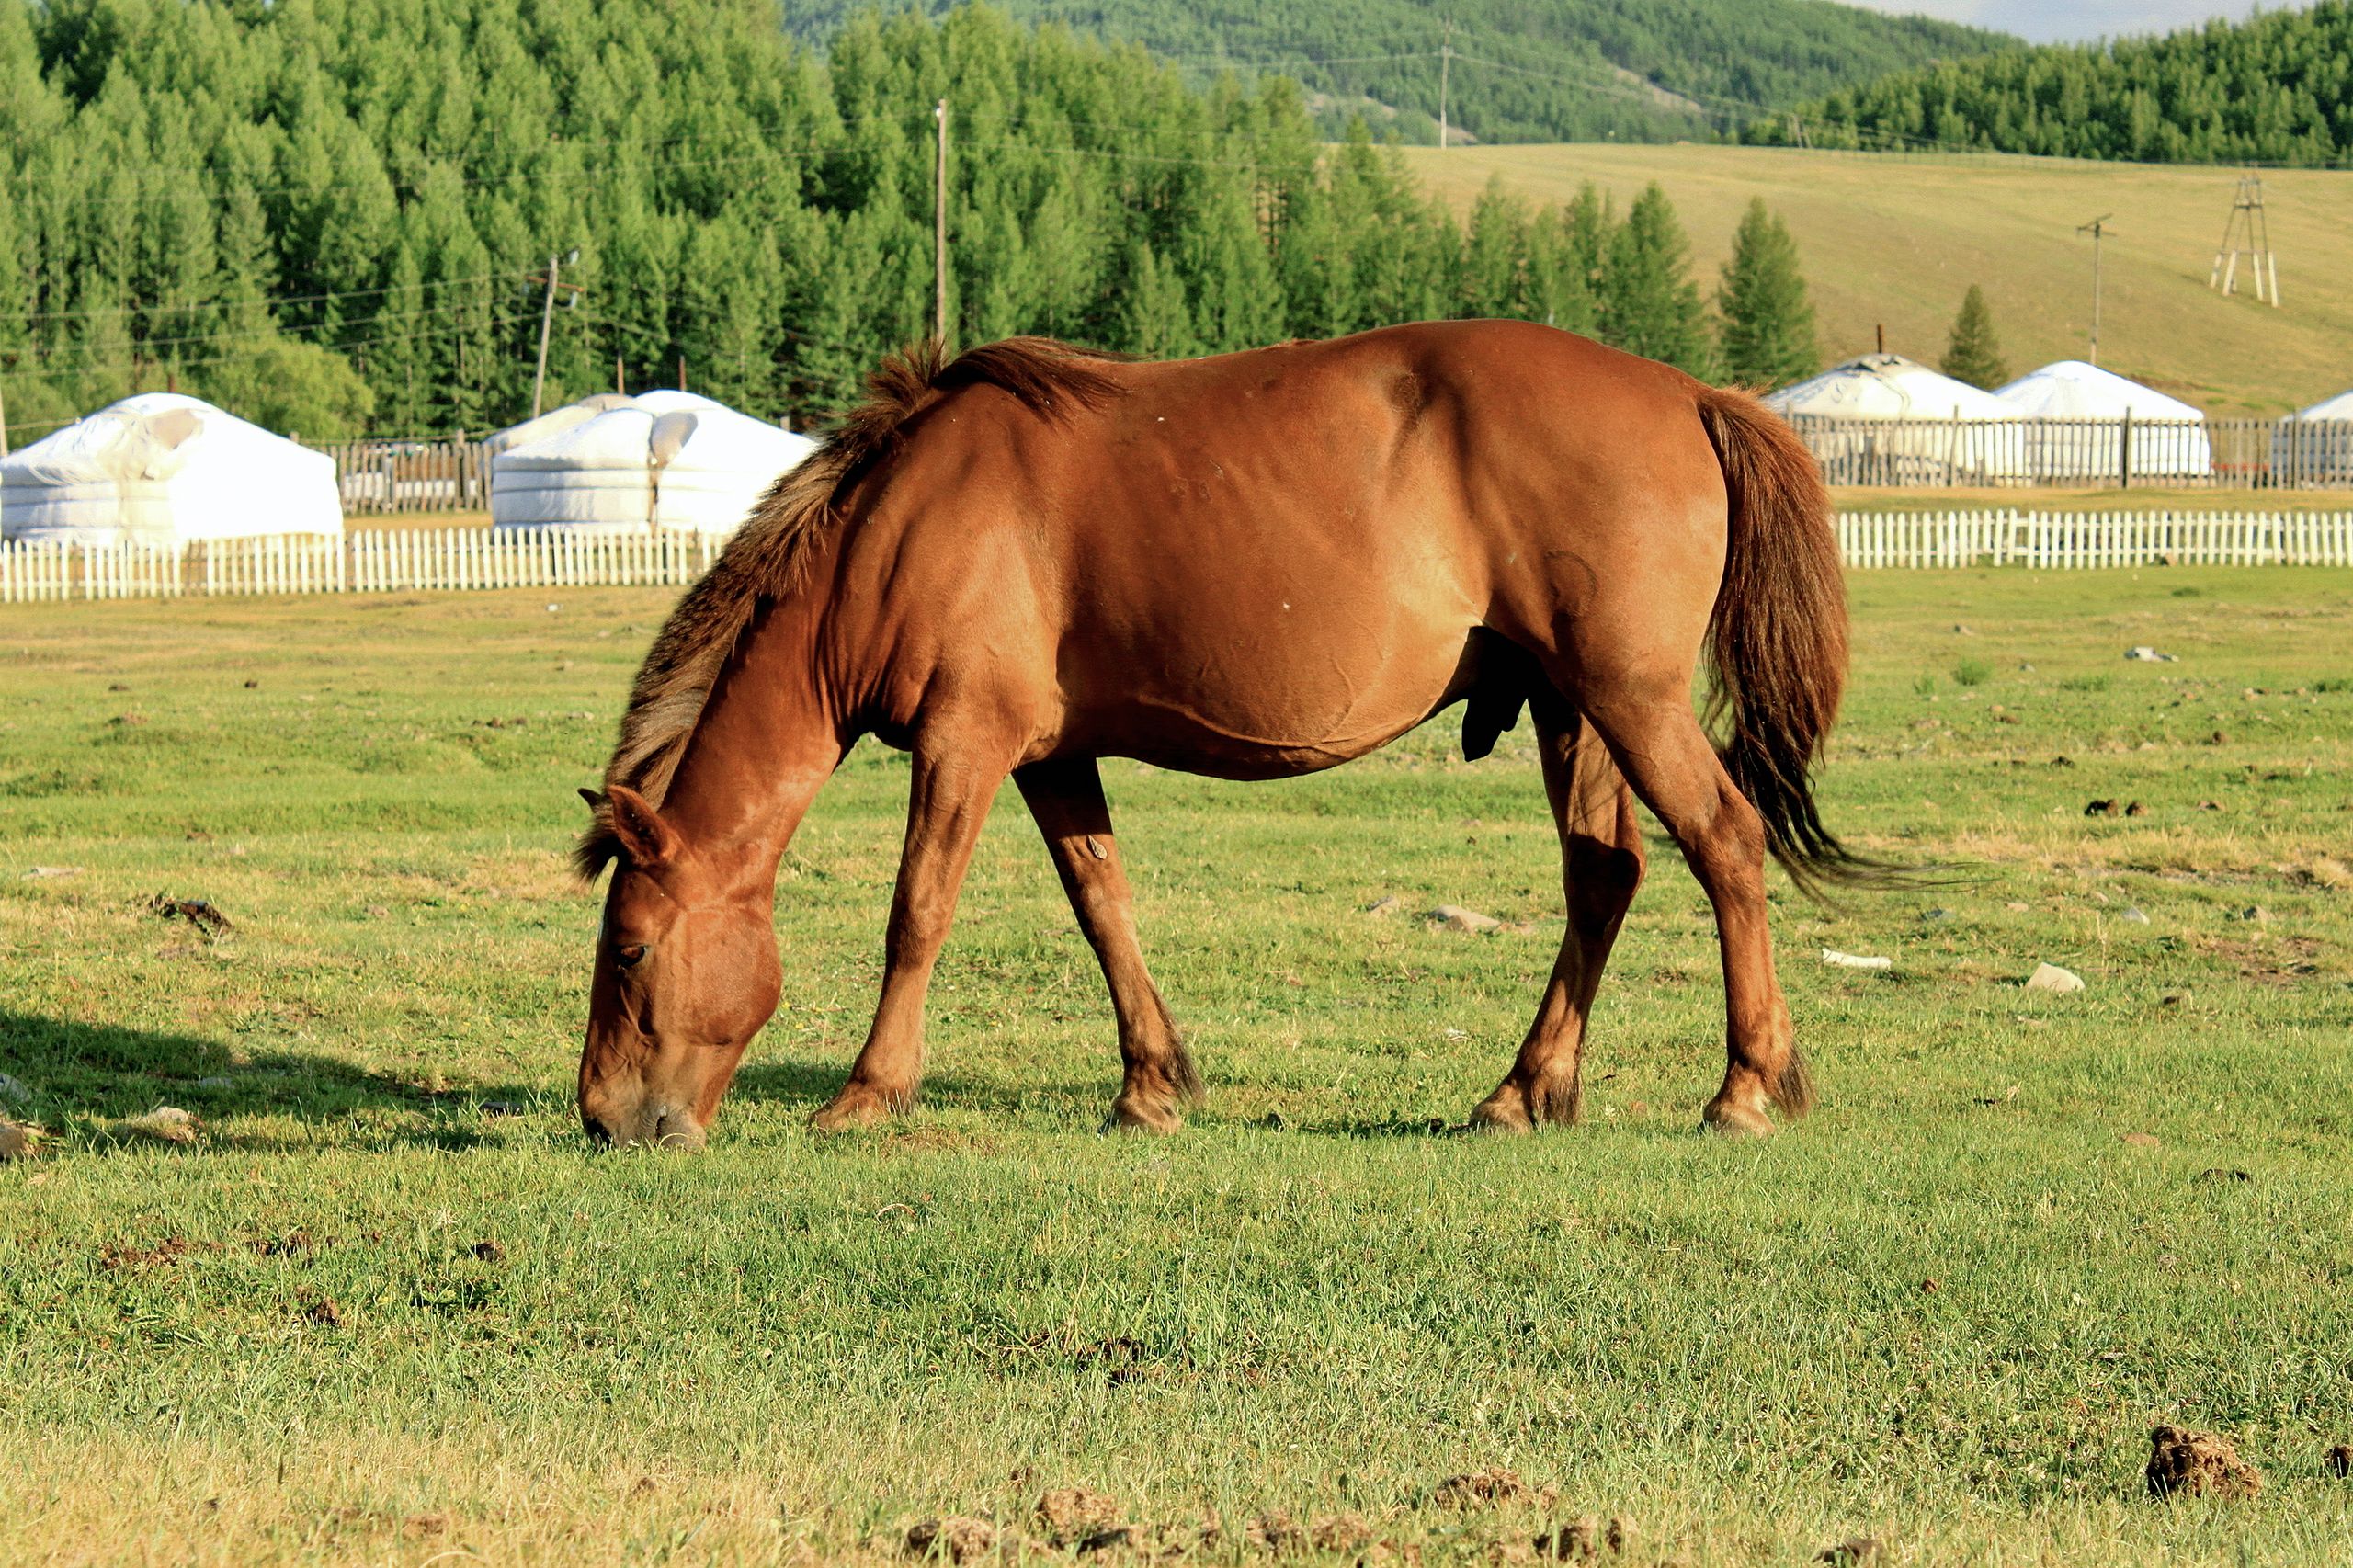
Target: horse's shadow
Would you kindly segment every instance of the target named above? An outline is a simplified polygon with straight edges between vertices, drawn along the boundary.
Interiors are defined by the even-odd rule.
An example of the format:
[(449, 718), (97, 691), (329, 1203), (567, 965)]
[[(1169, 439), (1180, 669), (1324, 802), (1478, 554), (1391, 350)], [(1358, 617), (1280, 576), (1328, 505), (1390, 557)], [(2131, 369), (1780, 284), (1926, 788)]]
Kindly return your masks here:
[[(250, 1053), (233, 1062), (224, 1042), (189, 1035), (70, 1020), (0, 1009), (0, 1071), (13, 1081), (0, 1113), (36, 1121), (64, 1136), (87, 1135), (93, 1149), (120, 1146), (125, 1141), (111, 1129), (165, 1105), (178, 1107), (207, 1121), (239, 1116), (289, 1118), (309, 1125), (343, 1124), (356, 1128), (362, 1141), (462, 1150), (483, 1142), (484, 1121), (491, 1116), (547, 1109), (547, 1095), (533, 1085), (510, 1085), (456, 1091), (440, 1089), (323, 1054), (277, 1051)], [(308, 1141), (259, 1131), (240, 1131), (207, 1140), (246, 1150), (309, 1145)]]

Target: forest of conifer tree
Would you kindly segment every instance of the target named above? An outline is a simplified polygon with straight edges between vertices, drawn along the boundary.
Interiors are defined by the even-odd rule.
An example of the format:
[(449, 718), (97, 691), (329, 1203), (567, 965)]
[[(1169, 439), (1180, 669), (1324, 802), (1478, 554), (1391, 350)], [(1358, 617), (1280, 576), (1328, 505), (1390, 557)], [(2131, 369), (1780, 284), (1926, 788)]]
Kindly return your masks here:
[(550, 354), (551, 402), (612, 385), (689, 384), (764, 416), (809, 419), (842, 403), (881, 353), (929, 329), (934, 99), (951, 102), (951, 335), (963, 343), (1032, 331), (1150, 355), (1195, 354), (1436, 315), (1515, 315), (1590, 331), (1706, 369), (1711, 347), (1672, 210), (1655, 191), (1622, 224), (1597, 197), (1546, 211), (1494, 189), (1460, 222), (1360, 131), (1336, 150), (1323, 142), (1293, 85), (1277, 77), (1196, 89), (1139, 51), (1020, 26), (986, 8), (847, 23), (823, 59), (789, 40), (762, 0), (58, 0), (40, 6), (0, 3), (0, 392), (19, 438), (134, 390), (177, 385), (310, 437), (484, 430), (528, 412), (546, 257), (577, 247), (578, 303), (557, 311)]

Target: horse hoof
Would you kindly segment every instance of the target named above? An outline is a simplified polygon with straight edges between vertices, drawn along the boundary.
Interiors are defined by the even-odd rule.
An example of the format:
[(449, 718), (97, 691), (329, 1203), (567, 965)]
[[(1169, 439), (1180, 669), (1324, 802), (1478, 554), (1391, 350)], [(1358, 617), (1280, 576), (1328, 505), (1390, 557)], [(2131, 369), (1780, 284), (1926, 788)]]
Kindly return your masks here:
[(1471, 1114), (1466, 1129), (1474, 1132), (1510, 1135), (1526, 1135), (1533, 1131), (1533, 1122), (1522, 1107), (1512, 1102), (1491, 1099), (1476, 1107)]
[(1111, 1113), (1105, 1125), (1105, 1131), (1166, 1136), (1179, 1131), (1183, 1126), (1183, 1118), (1172, 1109), (1122, 1100), (1115, 1103)]
[(1774, 1135), (1775, 1130), (1770, 1120), (1760, 1111), (1728, 1102), (1718, 1102), (1708, 1107), (1703, 1117), (1702, 1131), (1733, 1138), (1765, 1138)]
[(882, 1096), (865, 1093), (854, 1095), (845, 1092), (813, 1114), (809, 1120), (811, 1131), (823, 1133), (847, 1131), (874, 1125), (889, 1119), (893, 1109)]

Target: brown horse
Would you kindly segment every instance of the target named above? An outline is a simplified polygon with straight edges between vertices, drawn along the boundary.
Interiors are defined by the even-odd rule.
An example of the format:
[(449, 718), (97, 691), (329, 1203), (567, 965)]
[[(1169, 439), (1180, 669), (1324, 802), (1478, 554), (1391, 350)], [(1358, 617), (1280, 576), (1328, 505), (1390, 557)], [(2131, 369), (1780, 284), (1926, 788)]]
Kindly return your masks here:
[[(910, 1104), (922, 1073), (924, 998), (984, 814), (1009, 774), (1033, 813), (1111, 993), (1125, 1074), (1112, 1115), (1126, 1127), (1170, 1131), (1201, 1084), (1143, 960), (1097, 767), (1107, 755), (1233, 780), (1292, 777), (1358, 758), (1465, 699), (1464, 749), (1478, 757), (1529, 708), (1565, 861), (1566, 937), (1516, 1063), (1472, 1120), (1507, 1131), (1576, 1119), (1586, 1012), (1644, 864), (1634, 797), (1665, 824), (1713, 903), (1728, 1001), (1728, 1071), (1704, 1118), (1722, 1131), (1768, 1132), (1768, 1105), (1802, 1115), (1811, 1091), (1773, 967), (1763, 866), (1768, 850), (1802, 881), (1859, 865), (1820, 824), (1808, 774), (1838, 703), (1847, 653), (1843, 585), (1819, 476), (1792, 432), (1748, 397), (1545, 326), (1480, 322), (1418, 324), (1196, 360), (1131, 364), (1033, 338), (886, 361), (866, 405), (773, 490), (666, 623), (640, 673), (578, 861), (587, 878), (617, 858), (597, 945), (578, 1097), (585, 1129), (598, 1140), (699, 1146), (749, 1040), (776, 1009), (782, 978), (771, 922), (776, 867), (814, 794), (859, 735), (913, 752), (911, 800), (877, 1015), (846, 1085), (813, 1119), (822, 1130), (873, 1121)], [(1704, 645), (1730, 727), (1721, 757), (1693, 710), (1693, 676)]]

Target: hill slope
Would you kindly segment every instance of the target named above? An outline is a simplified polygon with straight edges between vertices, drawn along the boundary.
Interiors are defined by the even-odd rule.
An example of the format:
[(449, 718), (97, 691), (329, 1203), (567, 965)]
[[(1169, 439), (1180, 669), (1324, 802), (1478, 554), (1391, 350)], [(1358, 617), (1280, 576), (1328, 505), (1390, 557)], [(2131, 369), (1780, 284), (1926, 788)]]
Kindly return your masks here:
[[(2309, 166), (2353, 160), (2353, 4), (2332, 0), (2306, 10), (2258, 15), (2241, 24), (2217, 22), (2160, 37), (2024, 49), (1903, 72), (1861, 87), (1833, 93), (1800, 111), (1805, 141), (1819, 146), (1895, 147), (1927, 142), (2037, 154), (2165, 162), (2261, 161)], [(1753, 122), (1744, 139), (1772, 145), (1795, 139), (1791, 120), (1778, 117)]]
[[(1449, 123), (1481, 142), (1681, 138), (1915, 66), (2017, 45), (2008, 36), (1917, 17), (1896, 17), (1820, 0), (1458, 0), (1442, 10), (1415, 0), (995, 0), (1013, 16), (1136, 43), (1198, 71), (1268, 66), (1299, 78), (1318, 98), (1331, 130), (1361, 107), (1409, 142), (1435, 142), (1443, 14), (1453, 19)], [(868, 0), (797, 0), (785, 8), (788, 29), (820, 44)], [(943, 0), (918, 0), (926, 12), (945, 9)]]
[(2012, 372), (2085, 353), (2091, 294), (2091, 244), (2075, 235), (2075, 224), (2106, 211), (2119, 214), (2106, 247), (2101, 363), (2220, 415), (2279, 414), (2353, 385), (2353, 279), (2337, 262), (2353, 224), (2353, 174), (2302, 171), (2267, 175), (2272, 236), (2280, 252), (2282, 310), (2239, 296), (2224, 300), (2206, 285), (2234, 180), (2230, 171), (1980, 157), (1897, 158), (1745, 147), (1558, 145), (1407, 150), (1407, 161), (1439, 194), (1466, 206), (1494, 175), (1531, 198), (1565, 200), (1588, 178), (1615, 196), (1620, 210), (1651, 179), (1663, 184), (1689, 231), (1704, 284), (1711, 289), (1743, 206), (1755, 195), (1784, 215), (1799, 244), (1827, 362), (1870, 348), (1876, 324), (1884, 324), (1890, 348), (1933, 363), (1968, 285), (1984, 286)]

